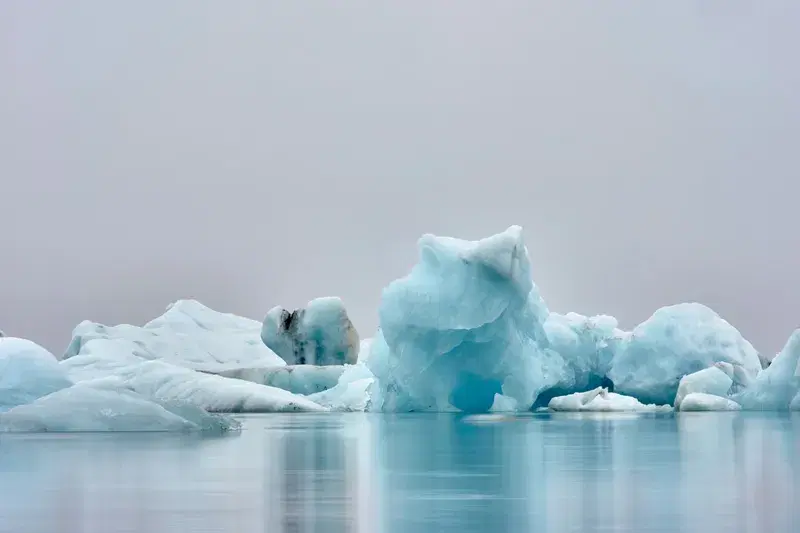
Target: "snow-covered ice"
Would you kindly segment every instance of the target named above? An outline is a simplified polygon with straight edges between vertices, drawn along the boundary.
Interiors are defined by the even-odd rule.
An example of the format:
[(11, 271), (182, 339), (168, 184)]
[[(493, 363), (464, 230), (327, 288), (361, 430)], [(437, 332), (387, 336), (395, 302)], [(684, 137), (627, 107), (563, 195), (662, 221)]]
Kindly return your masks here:
[(554, 398), (549, 401), (548, 408), (552, 411), (585, 412), (669, 412), (673, 410), (671, 406), (665, 405), (642, 404), (635, 398), (611, 392), (601, 386), (597, 388), (586, 392), (580, 392)]
[(72, 340), (63, 357), (67, 359), (81, 353), (88, 342), (95, 339), (118, 339), (136, 343), (136, 355), (145, 359), (161, 360), (189, 368), (200, 369), (210, 372), (217, 368), (230, 368), (235, 366), (256, 367), (283, 366), (285, 362), (260, 341), (261, 324), (257, 321), (227, 313), (217, 312), (194, 300), (179, 300), (168, 307), (165, 313), (142, 327), (124, 324), (113, 326), (108, 326), (88, 321), (84, 321), (75, 328)]
[(694, 392), (686, 395), (680, 405), (679, 410), (688, 412), (695, 411), (737, 411), (741, 409), (740, 405), (734, 401), (722, 396), (698, 392)]
[(265, 317), (261, 332), (262, 342), (285, 360), (287, 364), (294, 365), (310, 364), (318, 366), (352, 364), (357, 361), (359, 346), (359, 336), (348, 316), (342, 300), (336, 297), (325, 297), (312, 300), (304, 309), (289, 311), (279, 306), (272, 308)]

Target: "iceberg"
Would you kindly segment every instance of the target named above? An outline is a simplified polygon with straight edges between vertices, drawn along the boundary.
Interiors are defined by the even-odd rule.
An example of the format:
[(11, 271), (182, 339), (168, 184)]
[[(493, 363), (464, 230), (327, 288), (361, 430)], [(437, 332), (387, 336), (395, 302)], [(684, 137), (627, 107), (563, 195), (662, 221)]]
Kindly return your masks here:
[(113, 384), (103, 383), (96, 387), (87, 383), (65, 388), (37, 399), (31, 403), (18, 406), (0, 415), (0, 432), (55, 432), (166, 431), (220, 433), (239, 430), (239, 423), (231, 418), (218, 415), (213, 415), (191, 406), (178, 404), (159, 404), (123, 388), (114, 388)]
[(733, 384), (733, 379), (734, 371), (732, 365), (725, 363), (715, 363), (713, 366), (688, 375), (681, 378), (678, 388), (674, 403), (676, 410), (679, 409), (683, 400), (688, 394), (695, 393), (704, 393), (723, 397), (727, 396)]
[(323, 407), (305, 397), (277, 388), (242, 380), (204, 373), (169, 363), (163, 360), (149, 360), (138, 355), (138, 344), (134, 341), (118, 339), (93, 339), (82, 347), (82, 354), (63, 360), (60, 364), (70, 378), (77, 382), (87, 381), (110, 376), (118, 377), (126, 387), (151, 400), (162, 402), (172, 401), (190, 405), (211, 412), (284, 412), (325, 411)]
[(674, 402), (681, 378), (720, 362), (728, 363), (735, 367), (741, 367), (740, 376), (757, 375), (762, 368), (758, 353), (741, 335), (739, 331), (706, 306), (696, 303), (687, 303), (660, 308), (647, 320), (636, 327), (630, 335), (621, 345), (613, 360), (608, 376), (613, 383), (616, 391), (633, 396), (646, 403), (670, 404)]
[(780, 410), (784, 411), (790, 409), (800, 391), (800, 329), (796, 329), (793, 333), (780, 353), (773, 358), (769, 367), (762, 370), (748, 387), (731, 397), (735, 401), (739, 403), (744, 410)]
[(291, 312), (279, 306), (273, 308), (266, 314), (261, 331), (261, 338), (264, 344), (276, 353), (289, 365), (301, 365), (308, 364), (321, 366), (351, 364), (356, 363), (360, 344), (358, 334), (348, 316), (342, 300), (336, 297), (325, 297), (312, 300), (304, 309), (295, 310)]
[(67, 359), (82, 354), (86, 343), (96, 339), (121, 340), (134, 342), (136, 355), (145, 359), (166, 361), (183, 367), (211, 372), (218, 368), (284, 366), (285, 362), (262, 343), (260, 338), (261, 324), (257, 321), (226, 313), (217, 312), (194, 300), (179, 300), (169, 306), (164, 314), (141, 327), (126, 324), (111, 326), (85, 321), (78, 325), (73, 332), (73, 338), (62, 358)]
[(585, 392), (580, 392), (558, 397), (551, 399), (547, 408), (552, 411), (584, 412), (672, 412), (672, 407), (668, 405), (644, 405), (635, 398), (611, 392), (601, 387)]
[(1, 337), (0, 342), (0, 412), (31, 402), (41, 397), (68, 387), (73, 384), (64, 371), (59, 365), (57, 360), (48, 350), (29, 340), (12, 337)]
[(419, 240), (420, 260), (408, 276), (392, 283), (384, 289), (379, 311), (380, 331), (373, 339), (367, 364), (380, 383), (379, 409), (389, 411), (449, 411), (484, 412), (489, 410), (497, 393), (515, 399), (523, 410), (532, 404), (543, 385), (542, 358), (537, 356), (536, 338), (546, 338), (542, 325), (547, 314), (542, 301), (530, 296), (534, 290), (527, 253), (522, 240), (521, 228), (513, 227), (502, 233), (476, 242), (426, 235)]
[(742, 407), (736, 402), (724, 397), (700, 392), (688, 393), (681, 403), (679, 410), (687, 412), (696, 411), (738, 411)]

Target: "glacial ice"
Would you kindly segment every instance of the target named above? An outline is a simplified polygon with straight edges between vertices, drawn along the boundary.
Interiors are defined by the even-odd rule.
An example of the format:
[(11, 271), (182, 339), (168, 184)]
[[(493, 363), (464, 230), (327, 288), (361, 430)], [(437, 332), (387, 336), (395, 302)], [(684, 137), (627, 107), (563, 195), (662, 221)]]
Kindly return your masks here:
[(84, 321), (75, 328), (71, 342), (62, 358), (67, 359), (83, 352), (83, 347), (90, 341), (96, 339), (118, 339), (135, 343), (137, 356), (146, 359), (161, 360), (192, 369), (212, 372), (219, 368), (284, 366), (284, 361), (263, 344), (260, 338), (261, 324), (254, 320), (215, 311), (194, 300), (180, 300), (170, 305), (164, 314), (141, 327), (125, 324), (110, 326)]
[(558, 381), (547, 376), (545, 368), (549, 366), (559, 367), (556, 372), (566, 365), (558, 354), (540, 351), (537, 342), (547, 341), (543, 325), (547, 311), (532, 282), (528, 257), (519, 227), (511, 227), (505, 232), (476, 242), (426, 235), (419, 240), (420, 260), (408, 276), (392, 283), (384, 289), (380, 306), (380, 334), (373, 338), (367, 365), (379, 381), (380, 391), (376, 408), (388, 411), (435, 411), (460, 410), (468, 412), (487, 412), (498, 393), (514, 399), (522, 409), (530, 408), (540, 390)]
[(470, 241), (426, 235), (419, 240), (420, 260), (408, 276), (392, 283), (384, 290), (380, 308), (380, 331), (372, 340), (367, 364), (380, 383), (375, 405), (386, 411), (426, 410), (479, 412), (515, 408), (523, 411), (548, 402), (553, 397), (612, 384), (606, 378), (618, 349), (627, 339), (626, 333), (618, 329), (616, 319), (609, 316), (586, 317), (575, 313), (561, 314), (549, 312), (531, 278), (529, 258), (523, 241), (521, 228), (514, 225), (504, 232), (478, 241)]
[(680, 405), (679, 410), (684, 412), (699, 411), (737, 411), (741, 409), (740, 405), (734, 401), (724, 397), (712, 394), (698, 392), (694, 392), (686, 395)]
[(89, 432), (122, 431), (198, 431), (206, 433), (221, 433), (238, 429), (240, 423), (228, 417), (210, 414), (200, 409), (188, 405), (153, 402), (120, 386), (116, 387), (109, 383), (101, 383), (96, 387), (87, 382), (62, 389), (0, 414), (0, 432)]
[(71, 379), (78, 382), (111, 376), (119, 377), (127, 387), (149, 399), (161, 402), (171, 401), (184, 403), (211, 412), (275, 412), (324, 411), (323, 407), (305, 397), (277, 388), (237, 379), (199, 372), (160, 360), (150, 360), (140, 357), (137, 352), (138, 344), (134, 341), (119, 339), (94, 339), (83, 345), (81, 354), (64, 360), (60, 363)]
[(307, 395), (321, 392), (336, 386), (346, 367), (342, 365), (319, 366), (311, 365), (286, 365), (284, 366), (249, 368), (247, 367), (236, 367), (229, 369), (221, 368), (215, 369), (212, 373), (220, 376), (248, 381), (283, 389), (293, 393)]
[(1, 337), (0, 342), (0, 412), (31, 402), (43, 396), (71, 386), (71, 382), (52, 354), (44, 348), (29, 340), (12, 337)]
[(660, 308), (647, 320), (637, 326), (621, 346), (612, 363), (608, 376), (614, 384), (615, 391), (633, 396), (646, 403), (673, 404), (680, 380), (684, 376), (706, 368), (717, 362), (725, 362), (743, 369), (740, 375), (756, 375), (761, 369), (758, 353), (741, 335), (736, 329), (709, 308), (697, 303), (688, 303)]
[(232, 428), (230, 420), (208, 412), (297, 411), (461, 411), (471, 413), (527, 411), (548, 406), (549, 410), (661, 412), (675, 408), (682, 411), (751, 409), (800, 410), (800, 330), (794, 333), (782, 351), (769, 363), (730, 324), (702, 304), (690, 303), (663, 307), (630, 332), (621, 330), (614, 316), (551, 313), (532, 280), (530, 260), (517, 225), (501, 233), (475, 242), (425, 234), (419, 241), (419, 261), (407, 276), (388, 285), (383, 292), (379, 312), (380, 326), (373, 337), (360, 340), (339, 298), (320, 298), (291, 313), (278, 306), (269, 311), (263, 323), (212, 310), (193, 300), (178, 300), (161, 316), (142, 327), (128, 325), (106, 326), (86, 321), (78, 325), (60, 364), (47, 350), (22, 339), (0, 338), (0, 397), (0, 430), (109, 430), (137, 428)]
[(359, 338), (356, 330), (349, 318), (342, 300), (336, 297), (325, 297), (312, 300), (304, 309), (299, 309), (291, 312), (279, 306), (272, 308), (265, 317), (261, 332), (261, 338), (264, 344), (276, 353), (289, 365), (299, 365), (308, 364), (321, 366), (351, 364), (357, 361), (359, 346)]
[(732, 395), (732, 399), (740, 404), (744, 410), (785, 410), (790, 409), (796, 396), (800, 393), (800, 329), (796, 329), (793, 333), (782, 350), (772, 361), (769, 367), (762, 370), (748, 387), (736, 394)]
[(719, 362), (709, 367), (694, 373), (682, 377), (680, 381), (674, 403), (676, 410), (679, 409), (683, 400), (688, 394), (697, 393), (702, 393), (725, 397), (727, 396), (733, 384), (733, 377), (734, 373), (733, 366), (728, 363)]
[(669, 412), (673, 410), (671, 406), (665, 405), (642, 404), (635, 398), (611, 392), (601, 387), (585, 392), (579, 392), (551, 399), (547, 408), (552, 411), (584, 412)]

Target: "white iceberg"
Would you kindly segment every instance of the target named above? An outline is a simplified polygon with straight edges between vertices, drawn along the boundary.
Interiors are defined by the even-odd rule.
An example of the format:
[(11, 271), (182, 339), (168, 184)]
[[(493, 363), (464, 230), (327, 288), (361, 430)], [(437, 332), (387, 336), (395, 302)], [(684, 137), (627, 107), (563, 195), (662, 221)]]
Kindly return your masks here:
[(698, 411), (737, 411), (742, 408), (737, 402), (721, 396), (699, 392), (694, 392), (686, 395), (680, 404), (679, 410), (687, 412)]
[(674, 403), (676, 410), (679, 409), (683, 400), (688, 394), (695, 393), (704, 393), (723, 397), (727, 396), (733, 384), (733, 377), (734, 371), (732, 365), (725, 363), (715, 363), (713, 366), (688, 375), (681, 378)]
[(71, 386), (72, 382), (51, 353), (44, 348), (29, 340), (12, 337), (1, 337), (0, 342), (0, 412), (28, 403), (51, 393)]
[(72, 341), (61, 359), (68, 359), (83, 353), (87, 343), (96, 339), (120, 340), (129, 341), (136, 345), (135, 355), (144, 359), (161, 360), (188, 368), (213, 372), (216, 368), (284, 366), (285, 362), (261, 342), (261, 324), (254, 320), (215, 311), (194, 300), (180, 300), (170, 305), (164, 314), (141, 327), (124, 324), (110, 327), (85, 320), (74, 329)]
[(593, 390), (585, 392), (580, 392), (554, 398), (550, 400), (548, 407), (550, 411), (585, 412), (669, 412), (673, 410), (671, 406), (665, 405), (642, 404), (635, 398), (611, 392), (601, 386)]
[(358, 334), (348, 316), (343, 302), (338, 297), (325, 297), (312, 300), (304, 309), (299, 309), (291, 312), (279, 306), (270, 310), (265, 317), (261, 332), (261, 338), (264, 344), (285, 360), (288, 365), (300, 365), (309, 364), (318, 366), (352, 364), (356, 363), (360, 344)]
[(96, 387), (89, 384), (81, 384), (66, 388), (42, 397), (28, 404), (18, 406), (0, 415), (0, 431), (9, 432), (94, 432), (177, 431), (181, 432), (194, 431), (209, 433), (222, 433), (239, 429), (239, 423), (231, 418), (212, 414), (188, 405), (174, 404), (159, 404), (127, 390), (114, 383), (103, 383)]

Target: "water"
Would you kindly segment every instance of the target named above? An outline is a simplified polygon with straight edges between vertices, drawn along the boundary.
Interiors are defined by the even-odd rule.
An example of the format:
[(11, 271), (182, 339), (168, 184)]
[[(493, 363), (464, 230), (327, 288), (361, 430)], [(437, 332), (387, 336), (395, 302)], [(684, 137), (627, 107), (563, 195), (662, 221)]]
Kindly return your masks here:
[(244, 431), (238, 436), (211, 439), (182, 435), (0, 435), (0, 531), (12, 533), (221, 532), (427, 533), (611, 531), (615, 532), (790, 533), (800, 532), (800, 415), (698, 413), (675, 416), (575, 415), (539, 415), (517, 418), (468, 417), (445, 415), (300, 414), (244, 417)]

